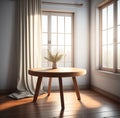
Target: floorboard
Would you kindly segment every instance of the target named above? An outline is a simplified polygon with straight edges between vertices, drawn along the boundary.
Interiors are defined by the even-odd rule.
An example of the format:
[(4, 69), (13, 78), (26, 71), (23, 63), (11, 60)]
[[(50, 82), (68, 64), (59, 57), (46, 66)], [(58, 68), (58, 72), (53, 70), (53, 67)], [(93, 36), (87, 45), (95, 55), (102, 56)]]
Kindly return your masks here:
[(60, 96), (59, 91), (57, 92), (51, 92), (50, 96), (48, 98), (47, 94), (42, 95), (38, 97), (37, 103), (34, 103), (32, 102), (33, 98), (26, 98), (18, 100), (14, 100), (5, 96), (0, 96), (0, 118), (43, 118), (120, 118), (120, 104), (117, 103), (95, 92), (91, 90), (81, 90), (80, 92), (81, 97), (81, 101), (77, 100), (77, 97), (74, 91), (65, 91), (64, 94), (65, 109), (63, 110), (61, 110)]

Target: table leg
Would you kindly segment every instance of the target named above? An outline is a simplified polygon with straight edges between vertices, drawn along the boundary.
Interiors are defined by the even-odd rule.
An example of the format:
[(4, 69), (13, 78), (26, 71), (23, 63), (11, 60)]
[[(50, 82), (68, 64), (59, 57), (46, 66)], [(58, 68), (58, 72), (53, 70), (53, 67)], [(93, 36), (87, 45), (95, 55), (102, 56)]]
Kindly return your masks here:
[(50, 94), (51, 90), (51, 86), (52, 78), (50, 76), (49, 80), (48, 89), (48, 97)]
[(59, 77), (59, 84), (60, 92), (61, 104), (62, 109), (64, 109), (64, 101), (63, 88), (62, 81), (62, 77)]
[(38, 77), (36, 88), (34, 97), (33, 102), (36, 102), (40, 89), (41, 84), (42, 80), (42, 76)]
[(76, 77), (72, 77), (74, 85), (74, 89), (75, 89), (78, 100), (82, 99), (80, 98), (79, 89), (77, 84)]

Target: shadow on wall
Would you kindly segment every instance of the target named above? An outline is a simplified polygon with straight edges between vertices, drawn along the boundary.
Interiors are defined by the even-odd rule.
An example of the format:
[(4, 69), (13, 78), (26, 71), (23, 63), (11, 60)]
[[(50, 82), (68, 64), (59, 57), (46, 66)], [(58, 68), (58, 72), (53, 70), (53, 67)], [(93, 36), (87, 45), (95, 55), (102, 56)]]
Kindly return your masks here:
[(14, 12), (12, 17), (11, 18), (12, 27), (11, 34), (10, 50), (9, 51), (10, 53), (9, 54), (8, 69), (7, 78), (7, 82), (5, 83), (7, 83), (6, 87), (10, 88), (12, 91), (12, 89), (16, 89), (17, 81), (17, 73), (18, 75), (17, 68), (18, 63), (17, 65), (17, 59), (18, 59), (17, 57), (18, 53), (17, 55), (18, 47), (18, 8), (17, 4), (18, 6), (17, 2), (19, 1), (12, 0), (9, 2), (14, 2), (14, 6), (13, 10), (14, 8), (13, 12)]
[(18, 33), (18, 10), (17, 1), (9, 0), (5, 0), (0, 1), (0, 27), (1, 25), (0, 30), (0, 90), (9, 90), (16, 89), (17, 77), (17, 51)]

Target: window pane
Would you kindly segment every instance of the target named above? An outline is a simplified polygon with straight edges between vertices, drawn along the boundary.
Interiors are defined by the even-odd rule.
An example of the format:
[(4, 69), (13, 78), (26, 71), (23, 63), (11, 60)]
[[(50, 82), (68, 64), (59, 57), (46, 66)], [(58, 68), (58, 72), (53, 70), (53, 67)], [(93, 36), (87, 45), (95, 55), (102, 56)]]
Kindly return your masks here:
[(51, 46), (51, 50), (52, 54), (58, 53), (57, 52), (57, 46)]
[(57, 34), (51, 34), (51, 45), (57, 45)]
[(58, 46), (58, 52), (64, 54), (64, 46)]
[(106, 29), (107, 27), (107, 8), (104, 8), (102, 11), (102, 29)]
[(108, 32), (108, 44), (114, 43), (113, 42), (113, 29), (109, 29)]
[(66, 46), (65, 49), (65, 62), (71, 62), (71, 56), (72, 58), (71, 53), (71, 46)]
[[(64, 46), (58, 46), (58, 52), (64, 55), (64, 50)], [(61, 62), (64, 62), (64, 56), (63, 56), (61, 60)]]
[(102, 51), (102, 65), (103, 67), (107, 67), (107, 46), (103, 46)]
[(109, 7), (108, 5), (108, 28), (113, 27), (113, 5), (112, 3)]
[(65, 34), (65, 45), (71, 45), (71, 34)]
[(71, 17), (65, 17), (65, 33), (71, 33)]
[(58, 34), (58, 45), (64, 45), (64, 34)]
[(119, 43), (120, 41), (120, 26), (118, 26), (118, 33), (117, 31), (118, 37), (117, 38)]
[(66, 61), (65, 66), (66, 67), (71, 67), (72, 66), (71, 63), (67, 63)]
[(64, 17), (62, 16), (58, 16), (58, 33), (64, 33)]
[(46, 15), (42, 15), (42, 32), (48, 32), (48, 16)]
[(108, 48), (108, 68), (113, 68), (113, 45), (109, 45)]
[(51, 19), (51, 28), (52, 32), (56, 33), (57, 31), (57, 16), (52, 16)]
[(102, 45), (108, 44), (107, 43), (107, 31), (103, 31), (102, 34)]
[(60, 62), (59, 64), (58, 62), (59, 67), (64, 67), (64, 62)]
[(117, 58), (118, 62), (118, 67), (120, 70), (120, 44), (118, 44), (118, 60)]
[(47, 46), (42, 46), (42, 61), (45, 63), (48, 61), (43, 57), (47, 57), (47, 50), (48, 50)]
[(45, 64), (43, 61), (42, 66), (43, 68), (47, 68), (48, 67), (48, 63), (46, 62)]
[(117, 4), (118, 4), (118, 25), (120, 25), (120, 0), (119, 0)]
[(48, 34), (46, 33), (42, 33), (42, 43), (43, 45), (47, 45), (48, 43)]

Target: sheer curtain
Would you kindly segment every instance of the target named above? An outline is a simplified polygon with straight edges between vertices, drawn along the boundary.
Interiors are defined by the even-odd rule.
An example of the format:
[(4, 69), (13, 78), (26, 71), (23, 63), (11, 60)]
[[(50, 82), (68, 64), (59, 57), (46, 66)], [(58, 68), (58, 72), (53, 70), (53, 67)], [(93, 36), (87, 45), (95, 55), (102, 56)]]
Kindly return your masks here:
[[(19, 90), (15, 93), (10, 94), (9, 96), (17, 99), (26, 97), (33, 96), (35, 90), (37, 79), (36, 77), (33, 77), (28, 74), (28, 69), (32, 68), (36, 68), (41, 66), (41, 0), (18, 0), (19, 10), (19, 40), (18, 45), (19, 49), (18, 54), (18, 79), (17, 90)], [(41, 94), (45, 92), (41, 89), (44, 87), (41, 87), (40, 91), (40, 95)]]

